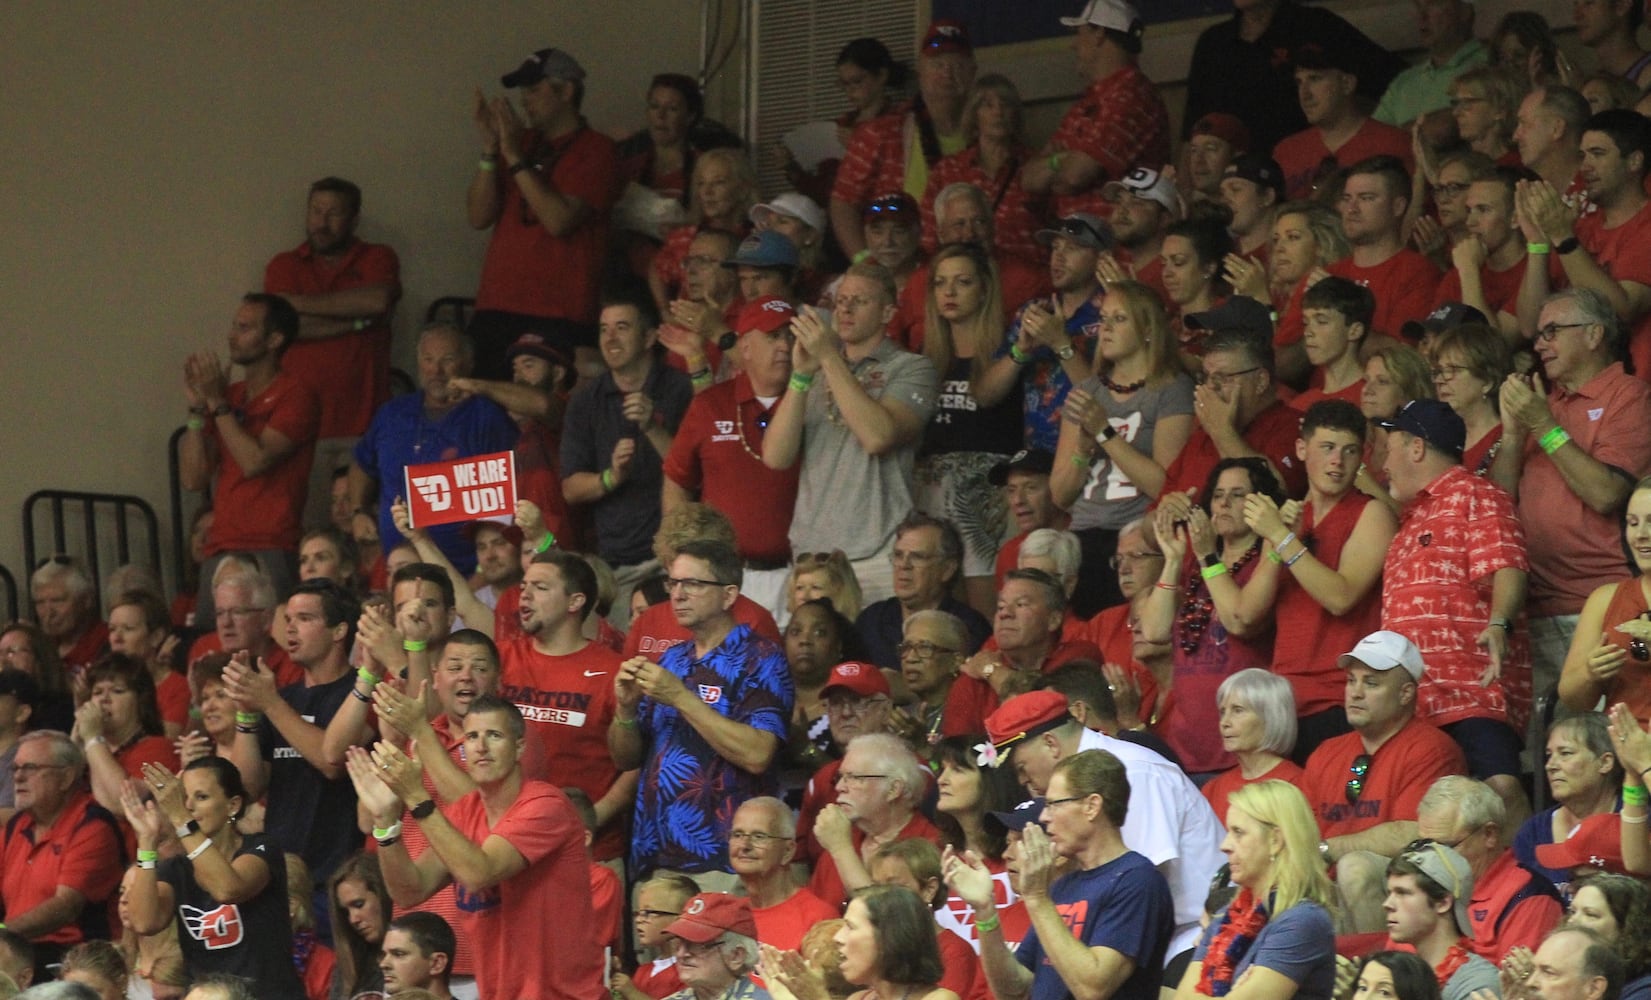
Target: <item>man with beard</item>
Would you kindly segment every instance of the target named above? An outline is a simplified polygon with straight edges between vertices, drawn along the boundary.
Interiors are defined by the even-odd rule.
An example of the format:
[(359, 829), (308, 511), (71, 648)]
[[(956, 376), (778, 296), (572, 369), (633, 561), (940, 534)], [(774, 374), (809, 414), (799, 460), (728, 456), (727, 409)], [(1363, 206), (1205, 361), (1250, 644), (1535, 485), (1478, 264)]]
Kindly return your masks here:
[[(418, 367), (422, 391), (393, 398), (375, 413), (372, 424), (354, 451), (350, 474), (350, 491), (356, 522), (376, 518), (378, 525), (359, 525), (382, 539), (399, 537), (392, 510), (407, 465), (493, 453), (510, 449), (519, 433), (504, 410), (490, 400), (457, 392), (452, 380), (468, 375), (473, 361), (473, 346), (462, 332), (448, 323), (435, 323), (423, 330), (418, 341)], [(475, 553), (456, 524), (430, 527), (431, 537), (453, 565), (463, 573), (474, 571)], [(378, 495), (376, 510), (368, 505), (375, 489)]]
[(332, 472), (349, 459), (349, 450), (369, 425), (374, 409), (389, 398), (391, 318), (401, 291), (398, 257), (392, 248), (355, 238), (361, 207), (361, 190), (356, 184), (338, 177), (325, 177), (310, 185), (306, 210), (306, 240), (296, 248), (276, 255), (265, 267), (264, 292), (284, 296), (299, 314), (299, 328), (282, 359), (282, 368), (315, 391), (321, 407), (317, 447), (311, 469), (303, 523), (310, 528), (325, 523)]
[(1163, 302), (1171, 301), (1163, 282), (1162, 246), (1168, 227), (1184, 217), (1184, 203), (1171, 178), (1156, 169), (1140, 168), (1120, 181), (1109, 183), (1102, 191), (1113, 207), (1109, 222), (1115, 249), (1102, 254), (1101, 267), (1104, 275), (1116, 266), (1118, 277), (1129, 276), (1153, 289)]
[(1366, 335), (1398, 336), (1407, 321), (1424, 319), (1431, 311), (1435, 292), (1443, 274), (1428, 258), (1405, 244), (1403, 222), (1410, 196), (1410, 176), (1403, 161), (1393, 156), (1377, 155), (1349, 166), (1338, 208), (1343, 230), (1353, 253), (1327, 267), (1331, 274), (1349, 279), (1369, 289), (1377, 305)]
[(197, 606), (197, 621), (211, 621), (214, 610), (211, 582), (217, 563), (229, 552), (250, 552), (283, 594), (296, 582), (295, 554), (321, 408), (313, 389), (282, 369), (282, 355), (299, 336), (300, 318), (290, 303), (278, 296), (252, 292), (244, 296), (233, 320), (228, 341), (230, 364), (243, 366), (244, 380), (231, 385), (215, 353), (199, 351), (185, 363), (185, 392), (191, 413), (179, 446), (179, 480), (185, 489), (204, 491), (211, 485), (216, 513), (208, 535)]
[(621, 661), (617, 653), (582, 636), (582, 625), (595, 607), (597, 584), (595, 574), (580, 557), (555, 550), (536, 555), (524, 575), (520, 616), (524, 635), (500, 647), (502, 694), (520, 709), (530, 731), (541, 738), (548, 754), (546, 780), (561, 787), (577, 787), (589, 797), (595, 809), (598, 829), (591, 849), (598, 860), (617, 858), (623, 850), (623, 820), (636, 790), (636, 772), (617, 770), (607, 748), (607, 732), (614, 713), (613, 683)]

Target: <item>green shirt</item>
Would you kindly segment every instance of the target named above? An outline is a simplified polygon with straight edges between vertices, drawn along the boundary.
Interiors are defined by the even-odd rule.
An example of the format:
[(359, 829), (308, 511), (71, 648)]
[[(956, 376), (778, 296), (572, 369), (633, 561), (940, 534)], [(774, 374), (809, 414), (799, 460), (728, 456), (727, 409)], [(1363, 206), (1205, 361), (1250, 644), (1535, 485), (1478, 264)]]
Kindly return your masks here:
[(1461, 46), (1444, 66), (1435, 66), (1430, 58), (1399, 73), (1384, 93), (1372, 117), (1384, 123), (1399, 126), (1410, 122), (1423, 114), (1448, 107), (1450, 102), (1450, 86), (1459, 75), (1488, 62), (1489, 51), (1479, 40), (1473, 39)]

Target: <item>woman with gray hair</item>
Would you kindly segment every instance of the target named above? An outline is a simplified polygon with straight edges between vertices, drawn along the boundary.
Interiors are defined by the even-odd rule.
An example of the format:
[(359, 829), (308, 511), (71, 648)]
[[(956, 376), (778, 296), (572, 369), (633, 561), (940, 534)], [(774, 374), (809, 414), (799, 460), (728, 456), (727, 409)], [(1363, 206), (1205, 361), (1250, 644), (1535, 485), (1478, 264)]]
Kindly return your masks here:
[(1247, 668), (1227, 677), (1219, 686), (1216, 697), (1223, 748), (1237, 759), (1237, 763), (1204, 785), (1201, 790), (1224, 825), (1229, 794), (1245, 785), (1266, 780), (1282, 780), (1296, 785), (1305, 773), (1290, 758), (1298, 732), (1293, 691), (1288, 681), (1261, 668)]
[(922, 204), (925, 251), (932, 251), (942, 240), (937, 234), (935, 206), (941, 191), (955, 183), (970, 183), (989, 195), (995, 236), (995, 250), (1041, 266), (1045, 255), (1035, 240), (1046, 206), (1025, 191), (1020, 182), (1020, 168), (1034, 152), (1027, 142), (1023, 101), (1014, 83), (1001, 73), (980, 76), (970, 93), (962, 115), (965, 149), (942, 158), (932, 167)]
[(1028, 534), (1018, 555), (1017, 569), (1040, 569), (1060, 581), (1068, 597), (1071, 597), (1077, 584), (1082, 553), (1079, 538), (1073, 532), (1042, 528)]

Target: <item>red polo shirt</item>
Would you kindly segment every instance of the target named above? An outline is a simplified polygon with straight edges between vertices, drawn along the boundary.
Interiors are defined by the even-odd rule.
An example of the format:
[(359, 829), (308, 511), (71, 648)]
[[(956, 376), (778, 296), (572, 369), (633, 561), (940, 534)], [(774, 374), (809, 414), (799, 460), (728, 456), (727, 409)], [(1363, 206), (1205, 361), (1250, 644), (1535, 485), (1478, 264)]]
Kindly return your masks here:
[[(124, 868), (122, 844), (115, 819), (97, 804), (88, 791), (73, 794), (49, 829), (39, 830), (31, 813), (19, 811), (6, 826), (4, 844), (0, 849), (0, 894), (10, 919), (25, 914), (52, 897), (60, 885), (74, 890), (87, 900), (81, 918), (103, 904), (117, 888)], [(62, 945), (76, 944), (86, 937), (77, 923), (70, 923), (33, 940)]]
[(293, 451), (273, 467), (248, 477), (219, 438), (216, 419), (209, 420), (205, 434), (218, 447), (217, 470), (213, 485), (215, 514), (205, 546), (208, 556), (238, 550), (296, 549), (302, 530), (302, 517), (322, 405), (312, 388), (284, 370), (258, 396), (249, 398), (245, 381), (232, 384), (226, 396), (238, 423), (251, 437), (258, 438), (267, 427), (280, 433), (296, 446)]
[[(842, 881), (835, 861), (829, 852), (821, 852), (806, 889), (828, 905), (840, 909), (848, 903), (848, 892)], [(922, 838), (928, 840), (938, 848), (944, 844), (940, 830), (920, 813), (914, 811), (908, 821), (900, 831), (896, 839)], [(856, 826), (850, 829), (854, 850), (859, 851), (865, 839), (865, 833)]]
[(701, 501), (726, 514), (733, 525), (739, 553), (743, 559), (785, 563), (791, 554), (788, 537), (798, 485), (800, 462), (785, 470), (772, 470), (760, 460), (764, 427), (779, 399), (766, 406), (757, 398), (749, 378), (742, 371), (731, 381), (720, 383), (696, 395), (684, 417), (664, 463), (664, 475), (687, 491), (699, 493)]
[[(627, 634), (621, 656), (624, 660), (639, 654), (655, 661), (669, 648), (678, 643), (691, 640), (691, 633), (677, 624), (669, 600), (650, 607), (634, 620)], [(771, 614), (759, 604), (740, 594), (731, 610), (736, 624), (750, 625), (756, 633), (783, 646), (783, 639)]]
[(1083, 153), (1096, 160), (1102, 170), (1088, 190), (1054, 198), (1054, 217), (1063, 218), (1077, 211), (1108, 217), (1112, 209), (1100, 192), (1106, 182), (1121, 179), (1137, 166), (1158, 170), (1171, 161), (1171, 143), (1168, 113), (1158, 89), (1136, 65), (1127, 65), (1092, 83), (1065, 114), (1051, 140), (1052, 147)]
[[(1000, 698), (988, 681), (961, 674), (953, 683), (943, 710), (941, 733), (946, 736), (977, 734), (986, 732), (985, 720), (1000, 704)], [(1069, 663), (1082, 660), (1098, 664), (1103, 663), (1103, 655), (1095, 644), (1087, 640), (1063, 641), (1053, 649), (1040, 667), (1040, 672), (1047, 674)]]
[[(390, 311), (371, 319), (365, 329), (317, 340), (299, 340), (290, 345), (281, 358), (282, 369), (313, 389), (321, 403), (319, 438), (359, 436), (365, 432), (375, 409), (389, 398), (390, 336)], [(264, 291), (277, 294), (312, 296), (377, 285), (389, 285), (392, 305), (400, 297), (399, 259), (391, 247), (355, 240), (339, 259), (317, 256), (307, 241), (293, 250), (276, 255), (265, 268)]]

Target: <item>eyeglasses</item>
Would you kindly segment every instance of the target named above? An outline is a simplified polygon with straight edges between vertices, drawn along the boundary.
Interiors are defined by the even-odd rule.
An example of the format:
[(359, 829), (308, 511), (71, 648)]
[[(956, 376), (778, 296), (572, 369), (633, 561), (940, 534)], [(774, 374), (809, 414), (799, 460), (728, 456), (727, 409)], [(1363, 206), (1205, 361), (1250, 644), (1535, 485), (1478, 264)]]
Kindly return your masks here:
[(1365, 786), (1365, 779), (1372, 762), (1372, 756), (1367, 753), (1358, 756), (1352, 763), (1349, 770), (1353, 777), (1346, 782), (1346, 797), (1349, 804), (1355, 804), (1359, 801)]
[(872, 780), (887, 779), (889, 775), (879, 774), (864, 774), (839, 771), (835, 779), (835, 783), (861, 785)]
[(845, 716), (857, 717), (866, 713), (889, 702), (888, 697), (878, 696), (867, 698), (852, 695), (848, 696), (837, 695), (826, 700), (826, 705), (829, 711)]
[[(1454, 110), (1466, 105), (1488, 102), (1486, 97), (1456, 97), (1449, 99), (1449, 103), (1450, 109)], [(1466, 184), (1461, 186), (1465, 188)]]
[(774, 835), (763, 832), (751, 832), (735, 830), (730, 832), (729, 837), (730, 844), (737, 841), (746, 841), (759, 848), (764, 848), (771, 842), (791, 841), (795, 838)]
[(668, 593), (672, 593), (679, 589), (689, 596), (697, 596), (714, 587), (732, 586), (713, 581), (691, 578), (668, 578), (663, 582)]
[(1431, 373), (1434, 382), (1449, 382), (1462, 373), (1470, 370), (1467, 366), (1455, 365), (1440, 365), (1433, 368)]
[(1576, 322), (1574, 323), (1553, 323), (1540, 327), (1537, 331), (1537, 339), (1544, 342), (1551, 342), (1556, 338), (1558, 331), (1586, 327), (1594, 324), (1587, 322)]
[(700, 956), (712, 953), (720, 947), (721, 941), (719, 936), (719, 939), (703, 943), (693, 943), (680, 938), (675, 938), (673, 944), (675, 950), (682, 951), (695, 956)]
[(1163, 555), (1159, 552), (1145, 551), (1138, 552), (1120, 552), (1113, 555), (1109, 561), (1110, 568), (1117, 569), (1121, 564), (1128, 563), (1133, 564), (1139, 562), (1162, 559)]
[(30, 777), (41, 770), (60, 769), (65, 768), (69, 765), (57, 764), (14, 764), (11, 770), (14, 777)]
[(821, 565), (829, 563), (840, 562), (845, 566), (847, 562), (846, 555), (840, 550), (834, 550), (830, 552), (805, 552), (797, 554), (794, 560), (796, 566), (801, 567), (809, 565)]
[(1083, 795), (1081, 796), (1073, 796), (1054, 799), (1049, 799), (1045, 801), (1045, 809), (1067, 803), (1084, 801), (1090, 797), (1089, 795)]
[(1464, 194), (1470, 185), (1464, 182), (1451, 182), (1435, 185), (1433, 189), (1437, 196), (1447, 199), (1454, 199)]
[(939, 653), (954, 654), (961, 651), (953, 648), (939, 646), (931, 642), (921, 640), (914, 642), (903, 642), (897, 646), (897, 653), (901, 660), (911, 657), (921, 660), (931, 660)]
[(672, 917), (680, 915), (680, 911), (667, 911), (647, 909), (639, 909), (634, 911), (635, 917), (640, 919), (649, 920), (665, 917)]
[(1262, 366), (1255, 366), (1239, 371), (1228, 373), (1222, 373), (1200, 372), (1197, 378), (1197, 385), (1203, 385), (1207, 384), (1217, 389), (1222, 389), (1232, 384), (1242, 376), (1262, 370)]

